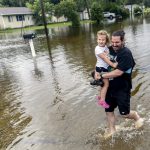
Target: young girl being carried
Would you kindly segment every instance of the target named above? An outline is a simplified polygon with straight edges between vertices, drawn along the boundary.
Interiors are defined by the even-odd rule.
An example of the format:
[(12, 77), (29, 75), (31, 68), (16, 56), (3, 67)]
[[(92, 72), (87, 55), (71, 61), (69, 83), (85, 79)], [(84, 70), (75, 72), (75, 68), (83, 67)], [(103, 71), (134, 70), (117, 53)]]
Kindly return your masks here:
[[(110, 61), (109, 56), (109, 50), (107, 46), (109, 43), (109, 37), (108, 33), (104, 30), (101, 30), (97, 32), (97, 41), (98, 45), (95, 48), (95, 55), (97, 59), (96, 65), (95, 72), (99, 72), (100, 74), (95, 73), (95, 79), (98, 79), (98, 75), (102, 74), (103, 73), (108, 72), (108, 67), (110, 66), (114, 68), (116, 68), (117, 64), (118, 63), (114, 63)], [(103, 79), (104, 84), (100, 91), (100, 96), (97, 96), (98, 102), (98, 104), (102, 106), (104, 108), (109, 108), (109, 106), (105, 101), (105, 99), (108, 87), (109, 87), (109, 79)]]

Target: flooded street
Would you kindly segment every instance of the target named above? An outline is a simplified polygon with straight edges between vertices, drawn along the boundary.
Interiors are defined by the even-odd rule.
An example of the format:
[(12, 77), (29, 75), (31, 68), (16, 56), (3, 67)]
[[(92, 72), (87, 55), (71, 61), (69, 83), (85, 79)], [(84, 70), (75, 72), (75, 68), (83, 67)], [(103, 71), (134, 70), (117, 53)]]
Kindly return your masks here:
[[(25, 43), (20, 35), (20, 31), (9, 33), (0, 33), (0, 150), (87, 150), (149, 150), (150, 144), (150, 111), (150, 107), (149, 103), (150, 95), (150, 49), (149, 45), (150, 41), (150, 18), (145, 19), (141, 18), (137, 18), (134, 20), (128, 20), (121, 22), (109, 24), (105, 24), (103, 27), (89, 24), (83, 24), (80, 29), (68, 27), (61, 27), (49, 29), (51, 52), (48, 51), (44, 31), (40, 30), (35, 31), (37, 36), (33, 41), (36, 52), (36, 58), (32, 57), (30, 48), (28, 43)], [(137, 110), (141, 116), (146, 120), (143, 129), (135, 130), (133, 122), (129, 120), (120, 119), (117, 108), (116, 112), (118, 119), (116, 123), (122, 127), (118, 133), (112, 139), (104, 140), (103, 136), (106, 125), (106, 118), (104, 110), (96, 105), (96, 97), (99, 91), (99, 87), (94, 87), (89, 84), (91, 78), (90, 74), (95, 65), (96, 59), (94, 53), (94, 49), (96, 45), (96, 35), (97, 31), (104, 28), (110, 33), (121, 28), (126, 32), (126, 44), (131, 50), (134, 56), (136, 63), (133, 74), (133, 86), (132, 93), (131, 108)]]

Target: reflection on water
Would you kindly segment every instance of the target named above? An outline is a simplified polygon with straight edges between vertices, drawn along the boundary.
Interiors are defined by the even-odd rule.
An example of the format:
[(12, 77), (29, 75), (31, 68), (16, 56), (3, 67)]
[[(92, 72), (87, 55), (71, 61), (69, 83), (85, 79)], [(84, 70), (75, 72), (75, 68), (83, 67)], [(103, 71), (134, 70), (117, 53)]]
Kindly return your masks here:
[(24, 115), (24, 111), (22, 110), (25, 109), (21, 107), (21, 103), (20, 98), (22, 94), (22, 92), (20, 88), (17, 84), (17, 80), (14, 75), (14, 74), (15, 73), (8, 69), (4, 62), (2, 63), (1, 61), (1, 66), (0, 73), (1, 71), (0, 81), (1, 85), (0, 83), (0, 136), (0, 148), (4, 148), (5, 149), (11, 142), (13, 140), (18, 136), (26, 125), (31, 121), (31, 117), (29, 116)]
[(43, 72), (38, 69), (38, 67), (36, 57), (33, 58), (34, 69), (33, 74), (35, 78), (42, 78)]
[[(84, 24), (81, 28), (61, 27), (49, 29), (50, 45), (52, 51), (48, 52), (46, 41), (43, 30), (34, 31), (38, 35), (33, 41), (37, 55), (34, 59), (32, 57), (29, 44), (24, 42), (19, 32), (6, 33), (0, 34), (0, 43), (1, 47), (0, 52), (0, 135), (0, 149), (11, 149), (18, 150), (22, 149), (49, 150), (84, 150), (96, 150), (101, 149), (106, 150), (110, 149), (115, 150), (125, 150), (148, 149), (149, 145), (149, 129), (150, 115), (149, 110), (150, 108), (149, 103), (150, 91), (149, 87), (150, 83), (150, 71), (149, 66), (150, 52), (148, 47), (150, 34), (149, 30), (150, 26), (150, 19), (136, 18), (133, 20), (127, 20), (123, 22), (118, 22), (113, 24), (109, 23), (100, 26), (88, 24)], [(91, 70), (93, 70), (95, 63), (94, 48), (96, 44), (96, 35), (97, 31), (104, 28), (110, 33), (120, 28), (125, 30), (126, 34), (126, 44), (132, 51), (136, 61), (136, 66), (133, 73), (133, 83), (131, 107), (139, 112), (141, 116), (145, 118), (145, 124), (143, 130), (135, 130), (132, 121), (126, 121), (120, 118), (116, 110), (117, 118), (117, 124), (121, 125), (121, 129), (113, 138), (106, 140), (102, 139), (105, 128), (106, 120), (104, 111), (96, 105), (95, 97), (98, 93), (98, 87), (91, 87), (89, 84)]]

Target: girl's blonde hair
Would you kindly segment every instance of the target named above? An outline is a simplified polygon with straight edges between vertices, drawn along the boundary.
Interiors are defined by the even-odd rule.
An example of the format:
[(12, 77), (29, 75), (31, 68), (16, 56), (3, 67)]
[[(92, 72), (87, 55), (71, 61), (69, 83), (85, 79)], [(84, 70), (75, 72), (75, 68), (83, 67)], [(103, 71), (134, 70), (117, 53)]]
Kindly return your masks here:
[(100, 35), (106, 35), (106, 44), (108, 45), (110, 43), (109, 34), (108, 35), (107, 31), (103, 30), (101, 30), (97, 32), (97, 37)]

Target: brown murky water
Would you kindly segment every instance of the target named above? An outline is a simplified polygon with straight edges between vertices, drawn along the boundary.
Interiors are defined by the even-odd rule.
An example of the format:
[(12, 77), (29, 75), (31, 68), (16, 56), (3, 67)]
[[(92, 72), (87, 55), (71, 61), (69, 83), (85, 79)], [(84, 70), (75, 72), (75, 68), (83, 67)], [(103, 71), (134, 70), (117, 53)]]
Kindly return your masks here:
[[(47, 49), (45, 37), (42, 31), (37, 31), (37, 37), (34, 41), (35, 50), (37, 55), (35, 59), (32, 58), (29, 45), (24, 43), (19, 33), (1, 33), (0, 36), (0, 149), (5, 150), (53, 150), (128, 150), (148, 150), (150, 146), (150, 125), (149, 127), (150, 119), (149, 105), (150, 91), (150, 50), (149, 46), (150, 40), (150, 19), (137, 18), (133, 21), (129, 20), (123, 22), (112, 24), (106, 24), (102, 27), (88, 24), (84, 24), (80, 29), (74, 29), (70, 27), (63, 27), (48, 30), (50, 34), (51, 54), (51, 58)], [(91, 78), (90, 73), (93, 68), (95, 63), (94, 48), (96, 44), (96, 32), (104, 27), (110, 33), (117, 29), (123, 28), (126, 33), (126, 41), (127, 45), (132, 51), (136, 61), (136, 65), (133, 76), (132, 104), (131, 108), (137, 110), (145, 120), (144, 128), (140, 130), (135, 130), (133, 126), (133, 122), (128, 120), (124, 120), (118, 117), (117, 123), (123, 128), (112, 138), (105, 141), (102, 137), (106, 126), (106, 120), (104, 110), (96, 105), (95, 97), (98, 93), (98, 87), (91, 87), (89, 83)]]

